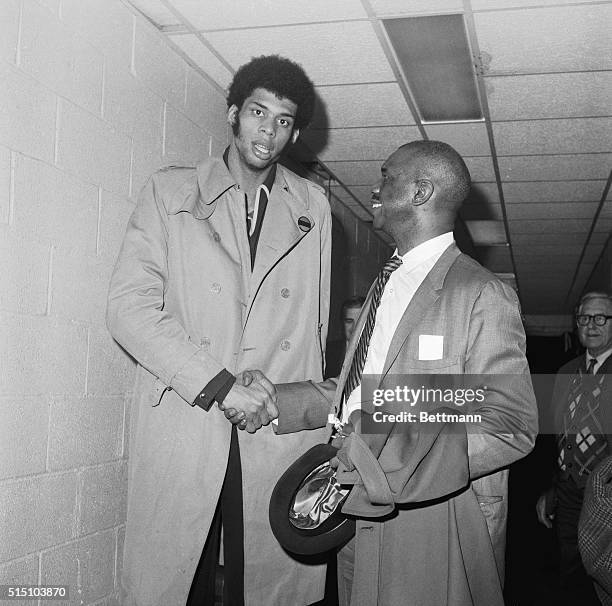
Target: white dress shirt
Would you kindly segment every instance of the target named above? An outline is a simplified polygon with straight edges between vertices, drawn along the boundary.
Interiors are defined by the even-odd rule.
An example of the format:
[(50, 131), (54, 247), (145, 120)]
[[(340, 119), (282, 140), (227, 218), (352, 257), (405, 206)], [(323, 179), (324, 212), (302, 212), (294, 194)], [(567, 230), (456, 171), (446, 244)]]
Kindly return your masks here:
[(599, 369), (607, 359), (612, 353), (612, 347), (603, 352), (597, 356), (591, 356), (587, 350), (586, 355), (586, 367), (588, 368), (589, 363), (591, 359), (595, 358), (597, 361), (594, 367), (594, 373), (597, 373)]
[[(402, 256), (402, 265), (392, 273), (384, 289), (378, 310), (362, 374), (375, 375), (382, 374), (386, 358), (394, 333), (406, 309), (415, 293), (427, 275), (444, 252), (454, 241), (453, 232), (447, 232), (415, 247)], [(350, 395), (343, 409), (342, 422), (346, 422), (353, 411), (361, 408), (361, 385), (358, 385)]]

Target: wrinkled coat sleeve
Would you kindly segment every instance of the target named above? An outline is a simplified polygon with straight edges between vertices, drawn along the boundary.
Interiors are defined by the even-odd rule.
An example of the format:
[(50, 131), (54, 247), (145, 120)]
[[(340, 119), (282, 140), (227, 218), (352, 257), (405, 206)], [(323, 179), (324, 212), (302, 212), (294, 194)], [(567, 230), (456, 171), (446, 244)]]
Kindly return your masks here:
[(110, 283), (107, 312), (107, 326), (118, 343), (144, 367), (191, 404), (205, 385), (224, 368), (221, 364), (192, 341), (184, 328), (171, 313), (164, 309), (164, 295), (168, 278), (168, 216), (160, 190), (158, 173), (152, 177), (144, 188), (128, 225), (123, 243)]

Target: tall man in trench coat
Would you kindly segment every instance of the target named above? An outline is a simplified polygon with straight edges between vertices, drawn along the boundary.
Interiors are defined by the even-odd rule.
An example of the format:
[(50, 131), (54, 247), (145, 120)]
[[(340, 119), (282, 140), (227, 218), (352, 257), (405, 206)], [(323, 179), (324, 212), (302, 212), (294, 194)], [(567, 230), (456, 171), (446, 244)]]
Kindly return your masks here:
[[(322, 189), (276, 163), (282, 151), (308, 123), (313, 111), (314, 87), (298, 64), (273, 55), (254, 59), (237, 71), (228, 94), (228, 120), (234, 134), (223, 158), (207, 158), (195, 168), (169, 168), (155, 173), (146, 185), (131, 218), (110, 285), (107, 321), (113, 337), (139, 362), (130, 422), (128, 509), (123, 569), (125, 604), (140, 606), (183, 606), (189, 597), (189, 604), (214, 604), (214, 568), (218, 559), (219, 515), (224, 522), (225, 555), (225, 603), (242, 604), (242, 576), (235, 534), (244, 512), (244, 537), (237, 536), (239, 547), (244, 543), (244, 604), (256, 606), (311, 604), (323, 596), (324, 568), (296, 562), (281, 549), (270, 532), (267, 510), (270, 491), (289, 460), (323, 439), (318, 433), (276, 436), (270, 427), (251, 433), (276, 415), (272, 395), (257, 385), (248, 387), (235, 382), (235, 375), (246, 368), (262, 368), (273, 381), (322, 380), (323, 350), (327, 332), (330, 265), (330, 209)], [(217, 406), (222, 401), (243, 413), (241, 438)], [(227, 520), (225, 506), (237, 508)]]
[[(337, 456), (339, 482), (354, 484), (342, 511), (357, 518), (356, 536), (338, 553), (340, 603), (344, 606), (385, 606), (408, 603), (423, 606), (502, 606), (507, 486), (507, 466), (532, 450), (537, 429), (536, 404), (524, 352), (525, 340), (516, 293), (456, 247), (451, 235), (457, 212), (469, 189), (469, 174), (460, 156), (446, 143), (418, 140), (400, 148), (383, 163), (381, 184), (373, 193), (375, 225), (393, 236), (402, 265), (393, 272), (383, 292), (363, 371), (375, 374), (376, 387), (390, 388), (417, 375), (480, 375), (487, 388), (484, 399), (471, 412), (482, 416), (475, 422), (393, 423), (377, 433), (364, 431), (365, 422), (357, 406), (342, 429), (345, 436)], [(319, 427), (340, 412), (344, 389), (374, 295), (371, 289), (358, 321), (339, 378), (322, 383), (306, 382), (278, 386), (279, 432)], [(361, 393), (362, 411), (373, 412), (366, 394)], [(452, 415), (457, 409), (440, 409)]]

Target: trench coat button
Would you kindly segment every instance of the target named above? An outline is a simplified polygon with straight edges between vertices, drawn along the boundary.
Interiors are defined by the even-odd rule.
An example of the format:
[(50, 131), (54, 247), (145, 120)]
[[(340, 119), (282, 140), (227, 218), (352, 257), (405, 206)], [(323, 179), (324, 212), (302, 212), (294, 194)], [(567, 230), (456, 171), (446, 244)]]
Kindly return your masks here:
[(283, 288), (281, 291), (281, 296), (286, 299), (287, 298), (289, 298), (290, 294), (290, 290), (287, 288)]
[(291, 344), (290, 341), (285, 339), (285, 340), (282, 341), (280, 346), (283, 351), (287, 351), (291, 348)]
[(210, 348), (210, 339), (207, 337), (203, 337), (200, 341), (200, 345), (202, 349), (207, 350)]
[(214, 284), (213, 282), (210, 288), (211, 292), (218, 294), (221, 292), (221, 286), (220, 284), (215, 282)]
[(219, 233), (215, 231), (213, 234), (213, 238), (216, 243), (220, 242), (221, 238)]

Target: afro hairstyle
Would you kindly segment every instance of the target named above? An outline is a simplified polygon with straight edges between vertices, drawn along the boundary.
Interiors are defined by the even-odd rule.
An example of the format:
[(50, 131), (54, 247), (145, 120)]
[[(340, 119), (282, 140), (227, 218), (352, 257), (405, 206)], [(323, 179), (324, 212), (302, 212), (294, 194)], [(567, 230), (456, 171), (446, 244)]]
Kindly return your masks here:
[(297, 104), (297, 110), (294, 127), (300, 129), (306, 127), (310, 122), (314, 109), (315, 96), (313, 84), (300, 65), (288, 59), (275, 55), (266, 56), (262, 55), (241, 66), (236, 72), (230, 85), (227, 100), (228, 108), (234, 105), (240, 110), (244, 102), (256, 88), (262, 88), (274, 93), (279, 99), (286, 98)]

